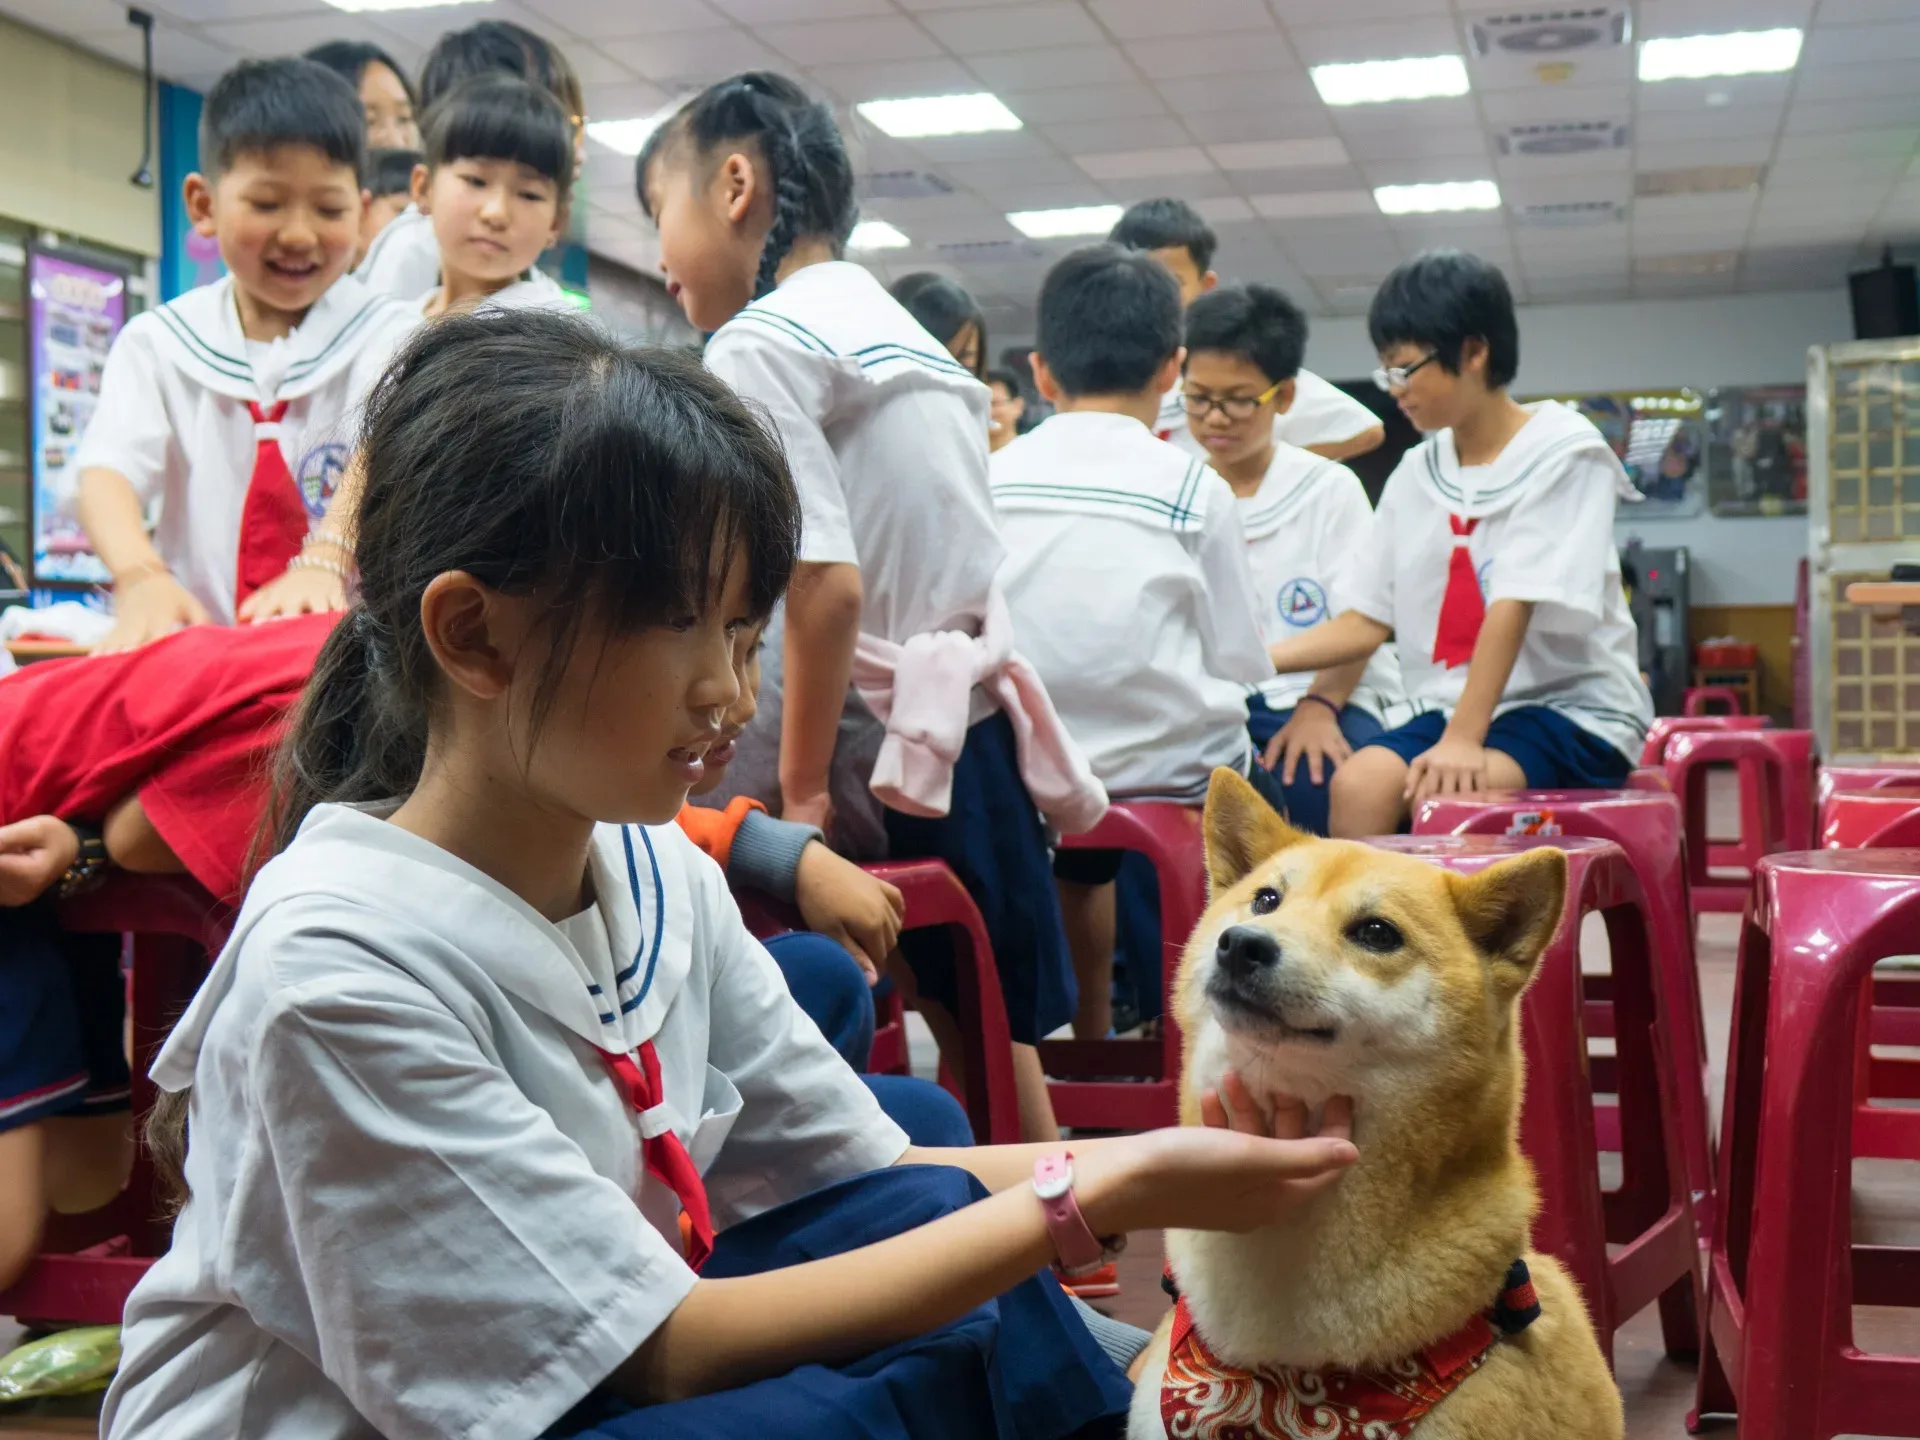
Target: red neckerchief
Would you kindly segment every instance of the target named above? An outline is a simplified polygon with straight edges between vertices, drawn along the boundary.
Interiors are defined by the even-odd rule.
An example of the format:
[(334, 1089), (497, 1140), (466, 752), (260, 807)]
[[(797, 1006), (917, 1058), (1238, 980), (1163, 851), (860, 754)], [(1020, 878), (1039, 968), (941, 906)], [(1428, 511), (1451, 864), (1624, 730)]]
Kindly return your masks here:
[(602, 1058), (631, 1107), (639, 1114), (644, 1164), (648, 1172), (668, 1186), (681, 1201), (683, 1246), (688, 1264), (698, 1272), (712, 1253), (714, 1235), (708, 1199), (700, 1173), (666, 1118), (660, 1065), (651, 1039), (637, 1048), (638, 1065), (632, 1057), (601, 1052)]
[(1432, 660), (1450, 669), (1470, 662), (1485, 615), (1485, 603), (1469, 547), (1470, 539), (1480, 521), (1449, 515), (1453, 538), (1447, 581), (1438, 618)]
[(1523, 1260), (1510, 1269), (1505, 1287), (1493, 1311), (1472, 1317), (1459, 1331), (1401, 1361), (1368, 1370), (1325, 1369), (1309, 1370), (1288, 1366), (1232, 1367), (1219, 1360), (1196, 1332), (1185, 1297), (1177, 1297), (1169, 1356), (1159, 1399), (1166, 1433), (1196, 1440), (1404, 1440), (1428, 1413), (1481, 1367), (1497, 1340), (1530, 1324), (1540, 1310)]

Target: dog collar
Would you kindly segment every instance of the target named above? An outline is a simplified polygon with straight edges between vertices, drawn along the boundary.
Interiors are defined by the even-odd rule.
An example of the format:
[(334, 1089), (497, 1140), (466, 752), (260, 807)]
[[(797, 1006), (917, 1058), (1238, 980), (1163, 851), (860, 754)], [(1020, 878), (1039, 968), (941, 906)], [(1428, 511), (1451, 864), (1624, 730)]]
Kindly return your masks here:
[(1194, 1326), (1186, 1299), (1178, 1295), (1169, 1272), (1162, 1284), (1176, 1300), (1169, 1356), (1159, 1404), (1167, 1433), (1197, 1440), (1229, 1440), (1250, 1435), (1286, 1440), (1404, 1440), (1424, 1417), (1483, 1364), (1495, 1343), (1529, 1326), (1541, 1311), (1525, 1260), (1516, 1260), (1494, 1305), (1451, 1335), (1402, 1360), (1366, 1370), (1264, 1366), (1246, 1369), (1226, 1365), (1208, 1348)]

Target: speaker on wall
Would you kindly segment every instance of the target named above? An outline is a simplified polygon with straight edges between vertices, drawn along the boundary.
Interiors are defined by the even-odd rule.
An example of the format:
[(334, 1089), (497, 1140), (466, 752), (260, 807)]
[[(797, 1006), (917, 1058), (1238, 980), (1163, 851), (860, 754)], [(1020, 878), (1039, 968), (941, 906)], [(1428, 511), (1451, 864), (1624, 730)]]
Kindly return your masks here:
[(1895, 264), (1889, 250), (1883, 252), (1882, 264), (1875, 269), (1851, 274), (1849, 278), (1854, 335), (1856, 339), (1886, 339), (1920, 334), (1920, 287), (1916, 283), (1916, 268), (1911, 264)]

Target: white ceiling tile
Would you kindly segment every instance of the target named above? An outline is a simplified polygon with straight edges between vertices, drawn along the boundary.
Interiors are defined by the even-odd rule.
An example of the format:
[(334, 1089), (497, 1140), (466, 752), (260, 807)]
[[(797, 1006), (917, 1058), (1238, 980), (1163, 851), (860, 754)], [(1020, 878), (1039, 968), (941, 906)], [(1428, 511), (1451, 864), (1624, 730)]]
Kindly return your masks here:
[(784, 56), (801, 65), (872, 62), (940, 57), (940, 46), (918, 26), (902, 16), (827, 20), (800, 24), (754, 26), (754, 34)]
[(1534, 85), (1525, 89), (1503, 90), (1482, 90), (1479, 95), (1480, 108), (1490, 125), (1501, 126), (1562, 120), (1628, 116), (1632, 109), (1632, 86), (1625, 81), (1608, 85)]
[(1232, 177), (1243, 193), (1265, 193), (1274, 194), (1370, 189), (1369, 181), (1359, 168), (1351, 165), (1336, 165), (1267, 170), (1245, 170), (1237, 172)]
[(1910, 95), (1914, 89), (1914, 67), (1909, 63), (1879, 63), (1809, 67), (1802, 63), (1794, 90), (1795, 102), (1864, 99), (1877, 97)]
[[(339, 21), (326, 15), (312, 15), (203, 24), (198, 32), (201, 37), (242, 54), (259, 57), (269, 57), (302, 53), (319, 44), (343, 38), (343, 28)], [(166, 29), (156, 27), (156, 48)], [(372, 38), (357, 33), (353, 39)]]
[(1057, 122), (1040, 127), (1040, 131), (1055, 144), (1068, 153), (1108, 148), (1117, 145), (1135, 148), (1145, 148), (1186, 143), (1190, 137), (1182, 122), (1169, 114), (1090, 122)]
[(1377, 214), (1377, 207), (1370, 192), (1364, 188), (1330, 191), (1311, 191), (1280, 194), (1259, 194), (1247, 197), (1252, 208), (1263, 217), (1283, 220)]
[(1920, 59), (1920, 20), (1910, 19), (1903, 22), (1816, 28), (1808, 35), (1803, 48), (1801, 64), (1812, 67), (1859, 64), (1884, 64), (1891, 61)]
[(1194, 207), (1203, 218), (1213, 225), (1235, 224), (1252, 220), (1256, 217), (1249, 203), (1239, 195), (1233, 195), (1197, 201)]
[(1094, 16), (1112, 33), (1123, 40), (1215, 34), (1228, 31), (1273, 30), (1273, 18), (1262, 0), (1183, 0), (1170, 4), (1163, 0), (1088, 0)]
[(1450, 0), (1280, 0), (1276, 7), (1289, 25), (1314, 25), (1446, 16), (1451, 9)]
[(1347, 164), (1348, 148), (1335, 136), (1292, 140), (1263, 140), (1232, 142), (1211, 146), (1209, 152), (1214, 162), (1227, 171), (1273, 170)]
[(1730, 30), (1752, 30), (1804, 26), (1813, 10), (1813, 0), (1740, 0), (1732, 7), (1724, 0), (1638, 0), (1634, 39), (1724, 33)]
[(1488, 94), (1514, 90), (1548, 93), (1559, 90), (1609, 85), (1625, 87), (1634, 83), (1634, 61), (1632, 47), (1616, 47), (1594, 52), (1577, 52), (1572, 55), (1534, 60), (1508, 56), (1476, 57), (1470, 61), (1470, 73), (1475, 90)]
[(586, 83), (586, 99), (590, 116), (607, 119), (635, 118), (653, 115), (666, 106), (673, 97), (667, 90), (647, 82), (630, 80), (619, 84)]
[(289, 4), (287, 0), (165, 0), (164, 4), (153, 7), (157, 14), (193, 26), (209, 23), (287, 14), (289, 10), (311, 10), (311, 5), (304, 3)]
[(1686, 111), (1655, 111), (1642, 114), (1634, 123), (1633, 138), (1642, 143), (1680, 142), (1771, 135), (1779, 126), (1785, 112), (1784, 107), (1724, 107)]
[(1270, 75), (1300, 69), (1283, 36), (1270, 32), (1203, 33), (1128, 42), (1125, 49), (1140, 72), (1155, 80), (1255, 71)]
[(1437, 16), (1430, 18), (1415, 18), (1383, 24), (1346, 24), (1323, 26), (1288, 24), (1288, 35), (1303, 64), (1309, 65), (1463, 53), (1459, 32), (1450, 18)]
[(1477, 124), (1478, 118), (1471, 96), (1333, 108), (1331, 113), (1340, 132), (1350, 135), (1386, 132), (1409, 134), (1420, 130), (1465, 128)]
[(1818, 17), (1820, 26), (1863, 23), (1909, 18), (1913, 13), (1911, 0), (1824, 0)]
[[(1792, 87), (1792, 74), (1726, 77), (1698, 80), (1675, 80), (1639, 84), (1636, 93), (1637, 109), (1642, 114), (1658, 110), (1698, 111), (1724, 105), (1736, 108), (1754, 106), (1777, 107), (1785, 101)], [(1725, 96), (1724, 100), (1710, 101), (1710, 96)]]
[(980, 88), (978, 79), (962, 63), (948, 58), (882, 63), (821, 64), (809, 68), (809, 76), (817, 83), (850, 103), (868, 99), (973, 92)]
[(1545, 170), (1527, 169), (1519, 174), (1503, 173), (1500, 178), (1501, 195), (1510, 207), (1532, 204), (1570, 204), (1588, 202), (1606, 202), (1625, 206), (1631, 199), (1632, 181), (1630, 173), (1624, 170), (1608, 174), (1568, 174), (1555, 167)]
[(477, 0), (477, 3), (437, 6), (428, 9), (384, 11), (378, 14), (381, 27), (428, 47), (444, 33), (468, 27), (483, 20), (502, 19), (523, 25), (564, 43), (569, 29), (508, 0)]
[(584, 87), (605, 86), (635, 83), (637, 76), (627, 67), (622, 65), (596, 46), (576, 45), (569, 50), (569, 58)]
[(1166, 107), (1150, 87), (1135, 82), (1094, 86), (1068, 87), (1051, 90), (1007, 93), (1001, 99), (1027, 123), (1044, 125), (1068, 122), (1127, 118), (1165, 113)]
[(1189, 177), (1213, 172), (1214, 164), (1205, 151), (1193, 145), (1079, 155), (1073, 157), (1080, 168), (1093, 178), (1104, 181), (1171, 176)]
[[(1356, 160), (1380, 160), (1394, 158), (1419, 158), (1486, 157), (1489, 151), (1487, 137), (1477, 128), (1449, 128), (1423, 129), (1397, 135), (1386, 132), (1368, 132), (1350, 136), (1346, 146)], [(1557, 165), (1559, 157), (1542, 164)]]
[(1769, 133), (1751, 138), (1708, 141), (1659, 142), (1640, 143), (1635, 149), (1635, 169), (1642, 173), (1654, 171), (1705, 166), (1753, 164), (1765, 163), (1771, 155), (1773, 136)]
[(1210, 170), (1202, 174), (1181, 176), (1175, 182), (1163, 177), (1132, 177), (1115, 179), (1103, 183), (1114, 199), (1124, 204), (1165, 196), (1171, 191), (1184, 200), (1221, 199), (1237, 196), (1238, 191), (1233, 181), (1216, 171)]
[(1865, 99), (1796, 103), (1788, 109), (1784, 125), (1785, 134), (1827, 134), (1855, 130), (1871, 130), (1904, 126), (1920, 127), (1920, 88), (1912, 94)]
[(939, 164), (937, 173), (957, 186), (984, 191), (1017, 178), (1039, 183), (1062, 184), (1084, 183), (1087, 175), (1070, 160), (1060, 156), (1038, 155), (1021, 160), (1016, 168), (1005, 161), (970, 161)]
[(582, 37), (596, 40), (722, 27), (729, 23), (726, 16), (699, 0), (646, 0), (646, 4), (610, 4), (603, 0), (522, 0), (528, 9)]
[(1271, 107), (1285, 108), (1306, 105), (1323, 108), (1304, 70), (1273, 74), (1229, 74), (1158, 81), (1156, 87), (1174, 109), (1184, 114), (1201, 114), (1225, 109), (1254, 110)]
[(1736, 221), (1743, 224), (1750, 219), (1759, 198), (1757, 189), (1732, 192), (1638, 197), (1634, 202), (1634, 219), (1636, 224), (1656, 224), (1706, 222), (1723, 223)]
[[(1556, 157), (1550, 162), (1551, 174), (1565, 178), (1620, 175), (1632, 170), (1632, 156), (1630, 150), (1616, 150), (1599, 150)], [(1495, 171), (1502, 183), (1531, 183), (1540, 177), (1544, 166), (1541, 160), (1533, 157), (1496, 155), (1493, 162)]]
[(1046, 46), (1096, 43), (1106, 38), (1081, 5), (1064, 0), (1046, 0), (1042, 2), (981, 9), (938, 11), (922, 15), (920, 22), (951, 50), (963, 55), (1005, 53), (1011, 41), (1023, 48)]
[(1732, 293), (1736, 289), (1737, 278), (1736, 271), (1732, 267), (1722, 270), (1713, 270), (1698, 274), (1666, 275), (1635, 274), (1633, 282), (1634, 297), (1657, 298), (1722, 294)]
[(1626, 267), (1622, 266), (1559, 276), (1542, 276), (1527, 271), (1527, 287), (1530, 299), (1537, 303), (1564, 302), (1615, 296), (1628, 284), (1629, 277)]
[(991, 203), (1002, 211), (1036, 209), (1064, 208), (1112, 203), (1114, 198), (1103, 185), (1084, 178), (1074, 184), (1051, 184), (1029, 183), (1016, 176), (985, 194)]
[(1885, 190), (1905, 171), (1909, 157), (1904, 154), (1861, 157), (1800, 157), (1776, 160), (1768, 172), (1768, 187), (1791, 188), (1805, 186), (1836, 186), (1840, 184), (1854, 184), (1868, 190)]
[(1205, 144), (1248, 142), (1264, 140), (1303, 139), (1333, 136), (1333, 130), (1325, 106), (1315, 103), (1265, 109), (1212, 111), (1201, 113), (1183, 110), (1182, 117), (1193, 138)]
[(1636, 225), (1633, 231), (1632, 248), (1634, 255), (1659, 258), (1738, 248), (1743, 244), (1747, 234), (1747, 227), (1743, 225), (1721, 226), (1717, 228), (1676, 230), (1646, 229)]
[[(740, 22), (755, 25), (797, 20), (803, 17), (812, 20), (891, 15), (896, 12), (888, 0), (804, 0), (804, 5), (792, 0), (709, 0), (713, 7)], [(624, 8), (657, 8), (658, 0), (645, 0), (645, 5)], [(584, 0), (610, 9), (604, 0)]]
[(1016, 131), (990, 132), (939, 137), (924, 137), (914, 142), (916, 151), (936, 166), (951, 161), (997, 161), (1005, 163), (1012, 170), (1018, 170), (1030, 157), (1054, 155), (1054, 149), (1041, 134), (1030, 128)]
[(780, 56), (738, 28), (724, 28), (604, 42), (607, 52), (646, 79), (679, 84), (702, 84), (747, 70), (787, 68)]
[[(58, 6), (59, 26), (52, 26), (53, 9), (48, 0), (0, 0), (0, 11), (51, 33), (73, 36), (96, 33), (107, 34), (128, 27), (125, 6), (106, 0), (65, 0)], [(165, 6), (156, 3), (148, 8), (158, 15), (166, 14)]]
[(1109, 44), (1037, 48), (995, 55), (970, 56), (968, 66), (995, 90), (1028, 90), (1134, 80), (1137, 74), (1125, 55)]

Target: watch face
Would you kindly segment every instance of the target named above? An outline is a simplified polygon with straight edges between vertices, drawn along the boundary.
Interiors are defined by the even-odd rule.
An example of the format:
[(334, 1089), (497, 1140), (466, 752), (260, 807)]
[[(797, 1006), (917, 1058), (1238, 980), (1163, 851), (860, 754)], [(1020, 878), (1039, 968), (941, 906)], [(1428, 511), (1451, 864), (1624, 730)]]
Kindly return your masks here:
[(1062, 1159), (1056, 1166), (1050, 1167), (1044, 1177), (1037, 1168), (1033, 1183), (1036, 1194), (1043, 1200), (1055, 1200), (1072, 1191), (1074, 1177), (1070, 1159)]

